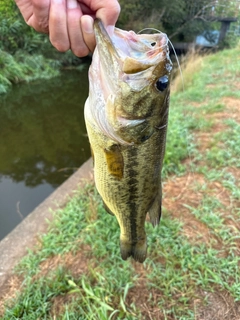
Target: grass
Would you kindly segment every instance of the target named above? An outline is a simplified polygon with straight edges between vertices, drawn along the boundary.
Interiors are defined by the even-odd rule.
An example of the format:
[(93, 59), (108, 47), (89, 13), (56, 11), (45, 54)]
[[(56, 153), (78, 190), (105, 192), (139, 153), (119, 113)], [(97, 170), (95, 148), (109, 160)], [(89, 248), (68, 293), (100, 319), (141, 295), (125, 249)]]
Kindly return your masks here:
[[(240, 276), (239, 231), (240, 227), (239, 188), (239, 117), (240, 97), (235, 87), (240, 68), (239, 62), (235, 58), (240, 48), (235, 48), (201, 58), (192, 58), (183, 73), (186, 80), (185, 91), (178, 90), (176, 85), (172, 96), (168, 138), (164, 169), (164, 214), (159, 228), (154, 228), (146, 222), (146, 229), (148, 236), (148, 257), (145, 263), (141, 265), (130, 260), (125, 262), (121, 260), (119, 252), (119, 228), (115, 219), (104, 211), (100, 198), (92, 185), (88, 185), (84, 190), (79, 190), (64, 209), (55, 213), (55, 218), (47, 233), (41, 236), (40, 242), (34, 251), (30, 251), (17, 267), (16, 273), (23, 283), (14, 299), (6, 299), (4, 312), (1, 319), (101, 319), (153, 319), (170, 320), (223, 319), (238, 319), (238, 309), (240, 305)], [(190, 65), (197, 60), (197, 66)]]

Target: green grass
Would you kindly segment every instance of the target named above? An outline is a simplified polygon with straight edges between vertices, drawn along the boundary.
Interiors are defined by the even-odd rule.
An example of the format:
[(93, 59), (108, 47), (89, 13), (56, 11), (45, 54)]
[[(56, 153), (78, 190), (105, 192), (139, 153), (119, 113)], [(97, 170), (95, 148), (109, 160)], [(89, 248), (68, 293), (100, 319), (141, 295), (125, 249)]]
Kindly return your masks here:
[(240, 124), (235, 121), (234, 119), (229, 119), (222, 122), (227, 125), (227, 128), (220, 132), (213, 134), (213, 140), (214, 138), (213, 147), (209, 150), (208, 150), (206, 154), (206, 158), (209, 163), (212, 167), (216, 167), (233, 166), (240, 167), (239, 157), (240, 151), (240, 145), (239, 141), (240, 131)]
[[(18, 267), (18, 272), (24, 275), (25, 279), (22, 290), (12, 307), (10, 301), (3, 319), (49, 319), (53, 298), (63, 295), (72, 296), (62, 310), (62, 314), (59, 319), (73, 318), (79, 315), (78, 319), (108, 319), (116, 315), (118, 319), (140, 319), (140, 312), (135, 304), (125, 303), (129, 290), (137, 284), (138, 276), (132, 264), (121, 260), (118, 246), (119, 230), (115, 219), (104, 211), (94, 188), (88, 188), (88, 192), (81, 192), (74, 198), (70, 202), (64, 210), (58, 212), (56, 219), (49, 232), (42, 237), (41, 248), (28, 254)], [(216, 236), (220, 235), (230, 252), (227, 257), (219, 259), (225, 249), (213, 249), (211, 244), (192, 245), (182, 233), (182, 223), (166, 214), (159, 228), (154, 228), (149, 224), (147, 224), (149, 255), (145, 263), (146, 273), (146, 285), (149, 290), (148, 302), (151, 306), (151, 290), (157, 291), (160, 296), (157, 306), (165, 310), (165, 314), (177, 319), (184, 316), (194, 320), (194, 311), (189, 307), (191, 300), (196, 294), (196, 288), (212, 292), (214, 288), (220, 287), (229, 291), (235, 299), (239, 300), (240, 294), (239, 264), (240, 258), (234, 254), (234, 240), (239, 236), (232, 234), (231, 243), (228, 238), (228, 229), (222, 225), (222, 218), (213, 213), (209, 213), (209, 208), (218, 209), (219, 203), (210, 198), (203, 202), (199, 208), (192, 208), (192, 213), (198, 217), (211, 228)], [(64, 264), (64, 258), (61, 264), (42, 277), (40, 270), (41, 263), (48, 258), (58, 254), (63, 255), (69, 252), (77, 252), (83, 244), (91, 245), (91, 253), (87, 260), (89, 266), (87, 275), (74, 277)], [(97, 208), (97, 220), (90, 224), (85, 214), (89, 201), (90, 196)]]
[(200, 203), (198, 207), (192, 207), (187, 205), (193, 215), (198, 219), (208, 226), (210, 232), (216, 236), (220, 238), (224, 245), (234, 247), (237, 249), (237, 245), (235, 241), (240, 238), (237, 231), (231, 228), (224, 223), (224, 218), (226, 215), (224, 211), (225, 209), (224, 205), (217, 199), (206, 195)]
[[(146, 222), (146, 229), (148, 236), (148, 257), (142, 266), (129, 260), (124, 262), (120, 257), (119, 248), (119, 229), (116, 219), (105, 212), (100, 199), (94, 187), (90, 185), (77, 192), (64, 209), (54, 213), (54, 220), (47, 233), (41, 236), (40, 244), (23, 259), (16, 269), (16, 273), (22, 277), (23, 281), (21, 289), (15, 298), (7, 301), (3, 320), (14, 319), (104, 319), (146, 319), (150, 315), (154, 320), (156, 309), (161, 320), (196, 320), (200, 308), (207, 308), (208, 302), (204, 293), (227, 292), (235, 305), (240, 301), (239, 240), (240, 210), (238, 206), (240, 196), (238, 178), (233, 172), (239, 172), (239, 125), (230, 112), (226, 119), (220, 121), (217, 116), (221, 112), (226, 112), (227, 107), (223, 101), (223, 97), (239, 98), (237, 91), (231, 91), (240, 72), (240, 65), (236, 59), (237, 49), (223, 51), (202, 59), (201, 66), (191, 79), (191, 85), (187, 85), (185, 92), (176, 92), (172, 95), (166, 155), (164, 165), (164, 185), (178, 176), (186, 180), (186, 190), (180, 187), (179, 192), (201, 195), (197, 202), (191, 202), (190, 196), (179, 200), (177, 196), (172, 200), (179, 203), (177, 209), (164, 208), (160, 226), (156, 229)], [(212, 141), (207, 149), (199, 152), (198, 145), (199, 133), (208, 134)], [(202, 176), (203, 183), (187, 184), (188, 175)], [(196, 231), (194, 235), (189, 235), (185, 228), (186, 222)], [(222, 123), (224, 130), (215, 132), (213, 128)], [(187, 212), (189, 218), (181, 218), (182, 211)], [(47, 269), (42, 266), (52, 261)], [(211, 186), (217, 183), (217, 191)], [(209, 84), (214, 85), (214, 90), (209, 88)], [(204, 233), (204, 229), (208, 240), (204, 240)], [(169, 199), (174, 196), (169, 192)], [(202, 229), (197, 229), (201, 223)], [(199, 301), (196, 306), (193, 301)]]
[(170, 110), (169, 123), (169, 128), (167, 136), (167, 140), (166, 149), (163, 168), (163, 177), (166, 177), (168, 174), (175, 173), (177, 174), (184, 173), (186, 168), (180, 161), (184, 159), (191, 153), (195, 146), (193, 142), (193, 135), (189, 132), (189, 128), (191, 128), (192, 124), (192, 118), (185, 119), (184, 114), (179, 114), (176, 108), (175, 110)]

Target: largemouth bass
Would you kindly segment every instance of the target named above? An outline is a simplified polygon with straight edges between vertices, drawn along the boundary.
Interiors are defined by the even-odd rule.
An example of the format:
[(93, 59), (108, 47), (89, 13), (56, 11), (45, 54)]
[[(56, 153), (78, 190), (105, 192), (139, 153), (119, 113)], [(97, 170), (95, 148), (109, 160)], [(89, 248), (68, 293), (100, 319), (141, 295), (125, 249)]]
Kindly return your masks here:
[(94, 174), (96, 187), (103, 200), (105, 209), (116, 217), (120, 226), (120, 248), (122, 259), (126, 260), (131, 255), (136, 261), (143, 262), (147, 257), (147, 240), (144, 226), (147, 213), (149, 213), (150, 220), (155, 227), (159, 223), (161, 215), (162, 192), (161, 185), (161, 170), (165, 149), (169, 103), (169, 86), (172, 64), (169, 57), (168, 40), (166, 34), (136, 34), (132, 31), (124, 31), (115, 27), (113, 35), (109, 36), (100, 20), (95, 20), (94, 27), (97, 45), (93, 55), (92, 63), (89, 70), (89, 96), (85, 105), (85, 120), (94, 160)]

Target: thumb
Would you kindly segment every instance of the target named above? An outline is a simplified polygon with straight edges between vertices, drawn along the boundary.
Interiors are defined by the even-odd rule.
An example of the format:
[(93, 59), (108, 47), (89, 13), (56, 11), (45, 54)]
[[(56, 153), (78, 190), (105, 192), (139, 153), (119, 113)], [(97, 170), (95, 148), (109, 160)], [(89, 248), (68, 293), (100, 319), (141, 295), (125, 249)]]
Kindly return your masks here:
[[(108, 1), (108, 2), (105, 0), (103, 3), (102, 7), (99, 8), (96, 13), (96, 17), (100, 19), (109, 32), (113, 32), (113, 30), (117, 20), (120, 13), (120, 6), (118, 2), (119, 1)], [(105, 4), (108, 3), (107, 5)]]

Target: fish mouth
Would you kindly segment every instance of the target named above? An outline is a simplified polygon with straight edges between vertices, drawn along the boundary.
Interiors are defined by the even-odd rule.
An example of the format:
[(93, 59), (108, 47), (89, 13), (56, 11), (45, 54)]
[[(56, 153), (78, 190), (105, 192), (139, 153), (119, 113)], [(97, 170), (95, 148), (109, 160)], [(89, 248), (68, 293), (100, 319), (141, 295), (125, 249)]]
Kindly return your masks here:
[(117, 74), (133, 75), (137, 73), (142, 72), (157, 65), (169, 55), (168, 46), (168, 39), (167, 35), (163, 33), (155, 34), (137, 34), (132, 31), (126, 31), (116, 28), (115, 27), (114, 32), (110, 37), (103, 24), (100, 19), (96, 19), (94, 23), (94, 27), (97, 44), (100, 52), (100, 56), (105, 56), (105, 67), (109, 68), (111, 62), (111, 66)]

